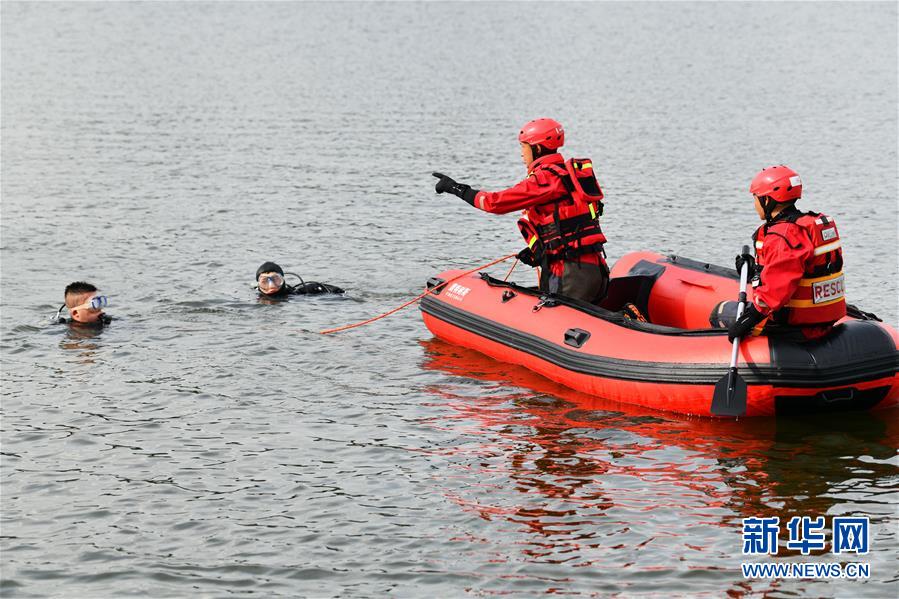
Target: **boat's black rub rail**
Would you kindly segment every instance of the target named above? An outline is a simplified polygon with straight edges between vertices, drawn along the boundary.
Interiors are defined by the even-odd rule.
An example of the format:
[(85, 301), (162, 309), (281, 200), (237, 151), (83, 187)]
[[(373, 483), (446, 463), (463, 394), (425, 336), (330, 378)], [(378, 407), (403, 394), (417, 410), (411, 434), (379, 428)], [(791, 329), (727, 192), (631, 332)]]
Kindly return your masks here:
[[(635, 361), (587, 354), (563, 347), (536, 336), (521, 332), (452, 306), (434, 297), (426, 296), (420, 303), (421, 312), (472, 333), (547, 361), (567, 370), (598, 377), (654, 383), (713, 385), (721, 378), (727, 364), (699, 364)], [(829, 367), (825, 369), (809, 368), (787, 368), (752, 364), (740, 367), (740, 374), (749, 385), (774, 385), (780, 387), (817, 388), (856, 384), (895, 375), (899, 365), (899, 350), (891, 354), (870, 360)]]

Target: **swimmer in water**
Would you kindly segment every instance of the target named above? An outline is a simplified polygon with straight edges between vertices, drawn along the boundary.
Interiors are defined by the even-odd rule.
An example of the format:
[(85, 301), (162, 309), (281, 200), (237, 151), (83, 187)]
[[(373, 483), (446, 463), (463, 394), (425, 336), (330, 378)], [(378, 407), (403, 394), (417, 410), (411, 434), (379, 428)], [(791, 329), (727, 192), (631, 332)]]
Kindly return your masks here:
[(274, 262), (265, 262), (256, 270), (256, 287), (261, 297), (276, 298), (282, 298), (293, 295), (343, 294), (344, 290), (336, 286), (312, 281), (306, 282), (300, 276), (293, 273), (286, 273), (299, 279), (299, 283), (295, 285), (289, 285), (285, 280), (285, 274), (282, 268)]
[[(97, 287), (90, 283), (81, 281), (77, 281), (69, 284), (65, 289), (64, 294), (65, 303), (59, 309), (56, 316), (56, 322), (85, 327), (101, 327), (111, 322), (112, 318), (103, 312), (103, 308), (108, 305), (108, 297), (99, 293)], [(70, 318), (61, 317), (62, 309), (67, 309)]]

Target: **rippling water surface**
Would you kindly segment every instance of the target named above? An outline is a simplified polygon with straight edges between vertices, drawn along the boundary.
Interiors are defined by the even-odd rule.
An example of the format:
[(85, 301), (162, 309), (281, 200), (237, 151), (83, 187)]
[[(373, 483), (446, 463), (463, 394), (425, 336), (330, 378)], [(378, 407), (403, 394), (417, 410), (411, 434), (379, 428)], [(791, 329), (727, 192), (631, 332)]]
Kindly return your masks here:
[[(572, 392), (539, 377), (431, 339), (414, 308), (362, 329), (324, 338), (316, 331), (372, 316), (416, 295), (429, 275), (448, 268), (481, 264), (520, 247), (513, 215), (495, 218), (433, 193), (430, 170), (441, 170), (478, 187), (497, 188), (523, 176), (514, 135), (527, 119), (551, 114), (567, 125), (569, 153), (593, 157), (606, 191), (610, 258), (646, 248), (728, 264), (757, 222), (745, 187), (760, 166), (786, 161), (805, 178), (805, 206), (835, 215), (842, 228), (850, 301), (897, 324), (897, 5), (878, 4), (420, 4), (4, 3), (2, 7), (2, 595), (7, 596), (423, 596), (567, 594), (896, 597), (898, 423), (895, 413), (772, 421), (711, 422), (637, 410)], [(872, 520), (871, 579), (858, 581), (744, 581), (739, 572), (742, 517), (866, 515)], [(48, 324), (69, 281), (92, 280), (111, 296), (115, 323), (98, 334)], [(250, 287), (255, 268), (270, 258), (310, 279), (341, 285), (349, 295), (260, 304)], [(829, 560), (788, 552), (783, 561)]]

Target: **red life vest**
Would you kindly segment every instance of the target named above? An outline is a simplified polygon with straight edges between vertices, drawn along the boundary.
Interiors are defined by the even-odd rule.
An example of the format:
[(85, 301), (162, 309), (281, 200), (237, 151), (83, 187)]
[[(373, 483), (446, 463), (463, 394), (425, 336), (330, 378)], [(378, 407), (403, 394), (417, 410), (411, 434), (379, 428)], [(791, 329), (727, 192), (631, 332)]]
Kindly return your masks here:
[(798, 287), (785, 306), (770, 316), (775, 323), (797, 326), (830, 325), (846, 315), (846, 304), (844, 296), (844, 278), (842, 270), (843, 263), (840, 237), (834, 221), (826, 215), (811, 212), (801, 213), (795, 213), (782, 221), (760, 227), (754, 235), (758, 272), (753, 280), (753, 287), (757, 287), (764, 278), (766, 257), (764, 244), (767, 236), (779, 234), (778, 229), (790, 223), (800, 226), (812, 243), (813, 253), (804, 266), (804, 272)]
[(537, 168), (548, 171), (561, 179), (568, 194), (549, 203), (535, 206), (527, 210), (527, 219), (519, 220), (519, 227), (526, 242), (540, 261), (553, 262), (560, 260), (576, 261), (579, 257), (589, 254), (600, 254), (607, 239), (603, 233), (598, 219), (603, 211), (603, 193), (595, 177), (591, 159), (573, 159), (561, 164), (549, 164)]

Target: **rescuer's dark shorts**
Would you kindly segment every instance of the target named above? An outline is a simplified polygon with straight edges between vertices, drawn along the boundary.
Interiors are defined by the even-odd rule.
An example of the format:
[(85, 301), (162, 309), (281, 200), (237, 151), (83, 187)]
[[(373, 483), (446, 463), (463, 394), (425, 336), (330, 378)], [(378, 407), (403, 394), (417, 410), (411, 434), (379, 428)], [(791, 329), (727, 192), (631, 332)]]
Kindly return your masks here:
[(597, 303), (605, 297), (608, 289), (609, 275), (608, 267), (603, 264), (597, 265), (586, 263), (564, 261), (563, 266), (563, 274), (561, 278), (553, 275), (549, 276), (545, 290), (551, 293), (591, 303)]

